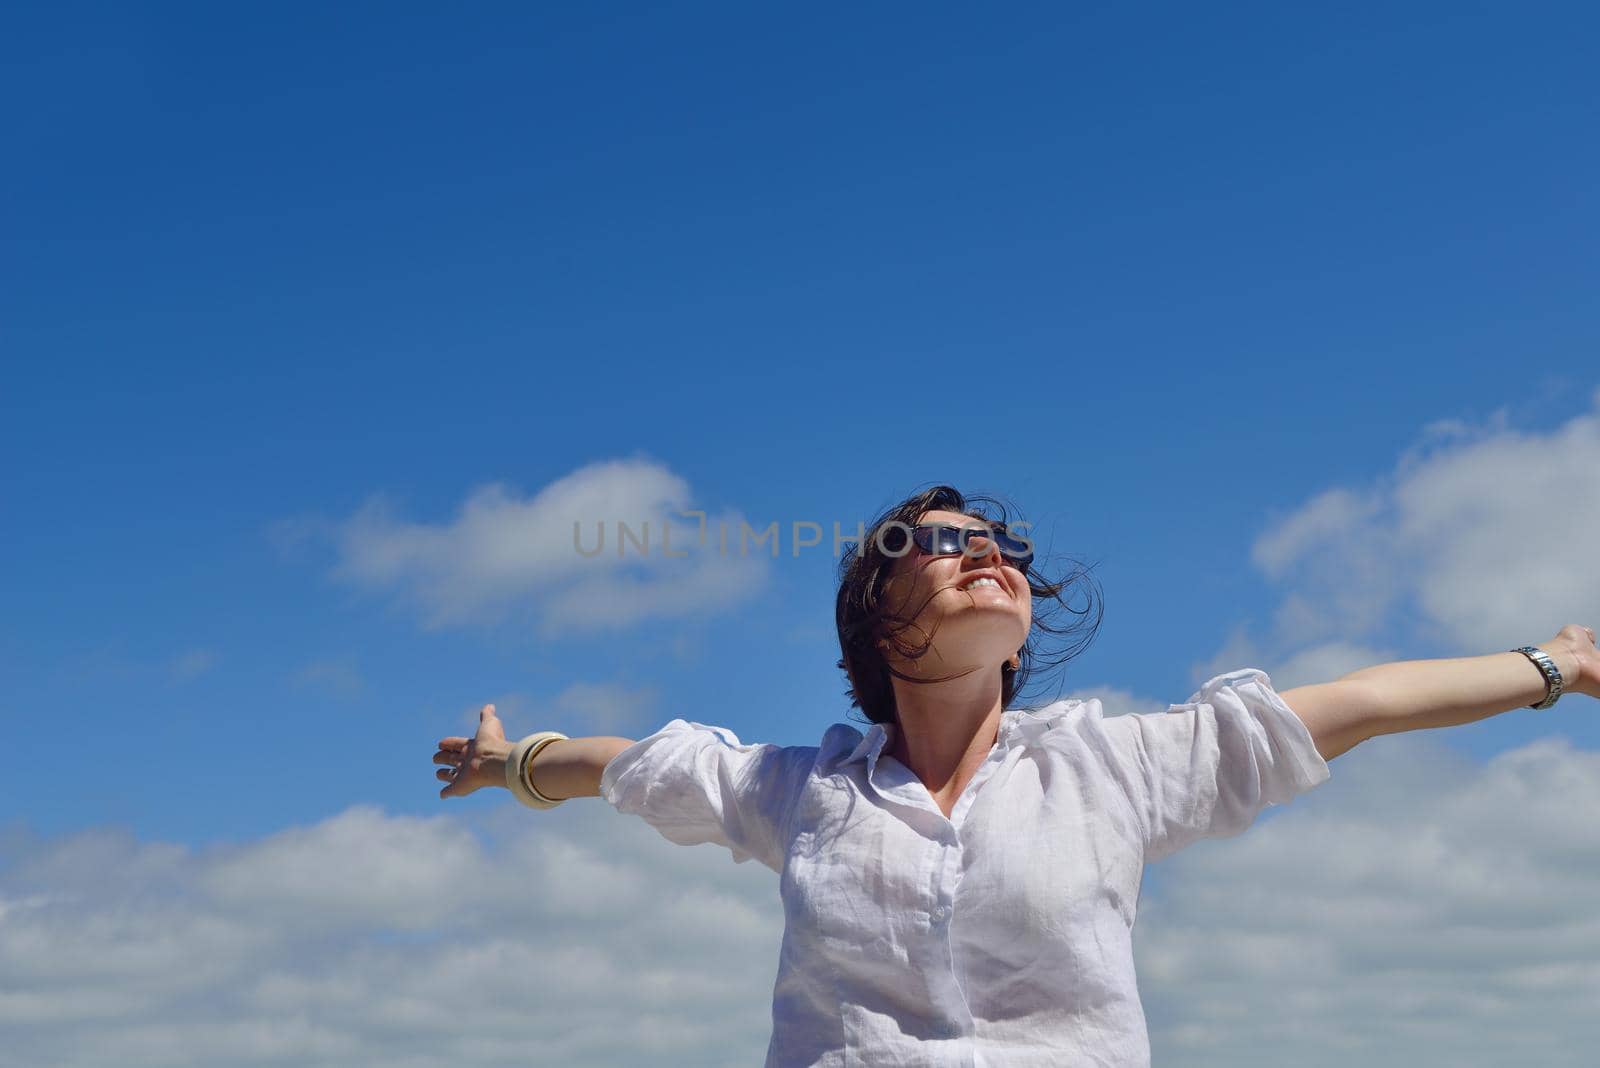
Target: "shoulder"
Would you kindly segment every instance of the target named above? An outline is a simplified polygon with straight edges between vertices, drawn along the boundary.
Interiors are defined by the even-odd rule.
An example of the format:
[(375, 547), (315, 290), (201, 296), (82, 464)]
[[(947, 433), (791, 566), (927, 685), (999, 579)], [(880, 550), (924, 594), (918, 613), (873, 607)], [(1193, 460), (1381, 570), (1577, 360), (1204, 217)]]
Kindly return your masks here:
[(1091, 697), (1086, 699), (1064, 699), (1039, 708), (1005, 712), (1012, 745), (1037, 751), (1044, 755), (1077, 764), (1111, 770), (1127, 763), (1128, 757), (1138, 746), (1138, 714), (1129, 712), (1108, 714), (1101, 699)]
[(1062, 699), (1041, 707), (1006, 710), (1002, 716), (1002, 729), (1014, 744), (1033, 746), (1053, 746), (1066, 741), (1079, 730), (1086, 719), (1098, 718), (1101, 711), (1099, 702), (1074, 699)]
[(815, 762), (819, 750), (818, 746), (786, 746), (768, 742), (743, 742), (731, 727), (676, 718), (666, 723), (656, 731), (637, 742), (624, 753), (641, 752), (654, 748), (666, 751), (706, 754), (715, 753), (721, 758), (765, 767), (808, 768)]

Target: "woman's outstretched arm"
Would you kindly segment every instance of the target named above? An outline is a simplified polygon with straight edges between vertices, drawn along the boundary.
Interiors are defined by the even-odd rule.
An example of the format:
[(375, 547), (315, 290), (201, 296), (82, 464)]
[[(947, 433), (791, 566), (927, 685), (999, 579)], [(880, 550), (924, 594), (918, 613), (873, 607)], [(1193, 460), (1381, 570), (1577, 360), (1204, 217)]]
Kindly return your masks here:
[[(1280, 695), (1305, 723), (1325, 761), (1372, 737), (1419, 729), (1461, 725), (1540, 702), (1546, 694), (1546, 683), (1539, 669), (1522, 653), (1506, 652), (1473, 657), (1388, 663), (1354, 672), (1335, 682), (1291, 689)], [(1570, 624), (1551, 640), (1537, 647), (1549, 655), (1563, 676), (1565, 693), (1600, 697), (1600, 652), (1590, 629)]]
[[(435, 775), (446, 784), (440, 791), (440, 798), (464, 796), (484, 787), (506, 787), (506, 763), (514, 744), (508, 740), (493, 705), (485, 705), (480, 711), (479, 727), (475, 738), (447, 737), (440, 740), (433, 762), (444, 765)], [(558, 740), (542, 746), (528, 772), (535, 788), (552, 800), (599, 795), (600, 778), (606, 765), (618, 754), (635, 743), (629, 739), (611, 735)]]
[[(600, 796), (599, 786), (603, 770), (615, 756), (635, 743), (631, 739), (614, 736), (593, 736), (554, 741), (540, 749), (529, 769), (529, 776), (535, 788), (547, 797), (554, 799), (577, 797)], [(502, 760), (502, 786), (504, 782), (504, 765)]]

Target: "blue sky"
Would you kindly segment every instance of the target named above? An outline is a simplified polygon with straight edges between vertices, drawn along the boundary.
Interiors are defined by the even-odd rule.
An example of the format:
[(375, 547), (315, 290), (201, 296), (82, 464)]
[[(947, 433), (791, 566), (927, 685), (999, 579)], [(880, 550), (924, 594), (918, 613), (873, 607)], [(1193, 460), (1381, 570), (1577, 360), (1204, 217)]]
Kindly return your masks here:
[[(753, 560), (580, 571), (551, 564), (561, 492), (658, 516), (679, 506), (766, 523), (856, 523), (931, 481), (1006, 496), (1056, 552), (1095, 563), (1106, 609), (1098, 640), (1048, 690), (1104, 697), (1108, 710), (1161, 709), (1225, 669), (1260, 666), (1284, 689), (1389, 659), (1473, 655), (1538, 642), (1597, 615), (1596, 167), (1592, 13), (1577, 5), (1215, 6), (804, 8), (348, 5), (33, 5), (7, 18), (4, 280), (6, 539), (0, 707), (18, 750), (4, 821), (12, 855), (111, 827), (141, 843), (246, 844), (368, 805), (395, 819), (440, 817), (431, 746), (495, 700), (510, 730), (644, 735), (674, 716), (732, 727), (743, 739), (807, 745), (848, 714), (831, 623), (833, 558), (826, 549)], [(1468, 766), (1558, 735), (1582, 758), (1600, 748), (1600, 721), (1576, 697), (1549, 713), (1518, 712), (1430, 739), (1429, 758)], [(448, 804), (468, 834), (511, 804), (498, 792)], [(652, 605), (644, 619), (606, 623), (615, 603)]]

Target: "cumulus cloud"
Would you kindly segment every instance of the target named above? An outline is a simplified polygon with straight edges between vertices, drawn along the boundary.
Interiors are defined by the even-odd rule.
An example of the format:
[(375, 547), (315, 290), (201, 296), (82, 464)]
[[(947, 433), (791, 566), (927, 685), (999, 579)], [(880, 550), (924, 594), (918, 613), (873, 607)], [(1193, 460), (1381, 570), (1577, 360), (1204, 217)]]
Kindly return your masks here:
[[(533, 694), (523, 691), (505, 691), (486, 696), (485, 703), (493, 704), (499, 717), (515, 737), (531, 729), (555, 729), (574, 736), (604, 736), (643, 737), (658, 728), (667, 717), (659, 711), (660, 690), (653, 686), (632, 687), (611, 681), (587, 680), (572, 683), (552, 694)], [(459, 709), (454, 728), (443, 733), (472, 737), (478, 728), (480, 704)]]
[(1600, 756), (1553, 737), (1500, 754), (1483, 767), (1464, 759), (1427, 734), (1410, 734), (1341, 756), (1334, 777), (1236, 839), (1202, 842), (1155, 867), (1167, 891), (1142, 902), (1135, 955), (1158, 1060), (1199, 1067), (1257, 1063), (1401, 1065), (1424, 1063), (1578, 1065), (1600, 1037), (1600, 924), (1588, 902), (1600, 888), (1600, 852), (1588, 814), (1600, 803)]
[(1125, 689), (1107, 686), (1086, 688), (1077, 688), (1073, 690), (1072, 697), (1084, 701), (1095, 699), (1101, 702), (1106, 715), (1164, 712), (1169, 708), (1169, 703), (1140, 696)]
[[(561, 1064), (753, 1065), (764, 1055), (782, 922), (775, 875), (712, 846), (679, 847), (593, 798), (536, 814), (513, 804), (419, 819), (364, 805), (256, 840), (194, 849), (105, 829), (43, 840), (14, 825), (0, 835), (0, 1028), (17, 1063), (70, 1066), (105, 1063), (196, 1065), (527, 1063), (530, 1055)], [(1341, 757), (1336, 777), (1232, 839), (1203, 841), (1150, 869), (1134, 947), (1157, 1064), (1580, 1065), (1600, 1033), (1592, 1008), (1600, 999), (1600, 854), (1587, 815), (1600, 807), (1600, 757), (1548, 738), (1475, 766), (1424, 735), (1403, 735)], [(1166, 707), (1124, 691), (1104, 690), (1108, 713)]]
[(374, 494), (349, 518), (330, 524), (294, 519), (274, 527), (274, 537), (286, 546), (324, 537), (337, 547), (336, 579), (358, 588), (392, 594), (418, 611), (429, 628), (506, 620), (521, 613), (532, 617), (545, 637), (564, 632), (624, 627), (650, 619), (673, 618), (718, 611), (754, 595), (765, 582), (770, 565), (761, 545), (742, 536), (750, 525), (737, 510), (706, 515), (702, 526), (688, 482), (659, 464), (642, 458), (591, 463), (527, 495), (499, 481), (472, 489), (450, 520), (408, 520), (389, 497)]
[[(1199, 1066), (1241, 1064), (1579, 1064), (1600, 1037), (1600, 926), (1587, 902), (1600, 885), (1600, 847), (1587, 816), (1600, 802), (1600, 755), (1552, 735), (1477, 766), (1432, 731), (1394, 736), (1342, 755), (1330, 781), (1236, 840), (1200, 843), (1153, 869), (1149, 883), (1163, 888), (1143, 903), (1135, 947), (1157, 1061)], [(1600, 413), (1600, 389), (1591, 410), (1547, 431), (1517, 431), (1503, 409), (1479, 425), (1460, 419), (1429, 424), (1388, 474), (1368, 484), (1329, 488), (1269, 525), (1253, 545), (1252, 562), (1281, 590), (1272, 628), (1261, 636), (1236, 628), (1212, 657), (1191, 668), (1195, 681), (1244, 665), (1264, 667), (1279, 690), (1325, 681), (1379, 662), (1428, 655), (1467, 655), (1545, 640), (1566, 623), (1588, 621), (1600, 599)], [(1444, 653), (1400, 652), (1387, 634), (1453, 651)]]
[(551, 704), (557, 709), (570, 714), (585, 724), (589, 734), (641, 737), (653, 730), (658, 691), (654, 687), (632, 688), (608, 682), (578, 682), (570, 685), (552, 698)]
[[(1252, 547), (1252, 561), (1282, 592), (1271, 633), (1262, 646), (1236, 635), (1229, 654), (1246, 654), (1283, 686), (1325, 680), (1396, 656), (1379, 637), (1388, 627), (1462, 655), (1545, 641), (1567, 623), (1588, 621), (1600, 602), (1600, 572), (1594, 549), (1600, 542), (1600, 391), (1595, 391), (1595, 409), (1546, 430), (1516, 431), (1503, 410), (1478, 425), (1455, 419), (1428, 424), (1390, 472), (1367, 485), (1329, 488), (1269, 525)], [(1196, 666), (1197, 677), (1222, 660)]]
[(782, 920), (771, 872), (667, 843), (641, 822), (620, 817), (599, 801), (535, 813), (514, 805), (494, 813), (481, 837), (453, 815), (408, 819), (360, 805), (312, 826), (289, 828), (261, 840), (198, 849), (138, 841), (124, 831), (101, 830), (43, 840), (13, 826), (0, 841), (0, 1029), (7, 1034), (7, 1058), (38, 1065), (99, 1065), (113, 1049), (118, 1064), (247, 1065), (482, 1063), (749, 1065), (764, 1054)]

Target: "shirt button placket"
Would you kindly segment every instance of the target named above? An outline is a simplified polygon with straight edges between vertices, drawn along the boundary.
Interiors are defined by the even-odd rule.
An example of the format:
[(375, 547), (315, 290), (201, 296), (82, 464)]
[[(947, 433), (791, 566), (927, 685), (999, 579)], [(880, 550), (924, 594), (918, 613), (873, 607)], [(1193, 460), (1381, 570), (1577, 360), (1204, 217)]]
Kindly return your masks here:
[(950, 843), (953, 837), (951, 824), (947, 821), (939, 826), (937, 853), (938, 877), (935, 881), (934, 887), (935, 899), (933, 907), (929, 911), (929, 916), (937, 924), (947, 920), (951, 910), (945, 899), (953, 896), (952, 849)]
[(937, 890), (939, 897), (930, 913), (933, 919), (940, 922), (948, 920), (951, 916), (959, 865), (959, 837), (953, 824), (947, 821), (940, 828), (939, 860), (940, 872)]
[(960, 856), (959, 839), (952, 824), (947, 824), (942, 835), (944, 842), (940, 847), (940, 875), (936, 891), (940, 898), (929, 912), (934, 937), (943, 957), (944, 966), (943, 973), (949, 984), (948, 992), (954, 1012), (956, 1026), (952, 1029), (951, 1038), (972, 1035), (973, 1022), (962, 984), (958, 976), (949, 922), (954, 908), (945, 899), (953, 900)]

